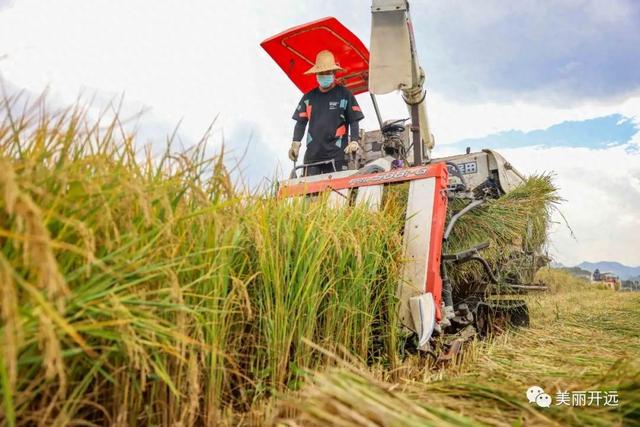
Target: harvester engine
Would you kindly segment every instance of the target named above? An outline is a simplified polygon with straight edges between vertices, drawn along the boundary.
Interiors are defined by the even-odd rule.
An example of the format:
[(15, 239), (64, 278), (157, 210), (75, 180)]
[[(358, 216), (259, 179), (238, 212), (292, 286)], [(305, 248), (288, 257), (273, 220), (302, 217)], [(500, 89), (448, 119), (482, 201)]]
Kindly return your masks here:
[(401, 167), (408, 163), (407, 154), (407, 147), (403, 136), (405, 133), (405, 128), (404, 123), (409, 119), (401, 119), (399, 120), (393, 120), (385, 121), (381, 129), (383, 139), (382, 146), (382, 150), (386, 156), (391, 156), (399, 162), (392, 166)]

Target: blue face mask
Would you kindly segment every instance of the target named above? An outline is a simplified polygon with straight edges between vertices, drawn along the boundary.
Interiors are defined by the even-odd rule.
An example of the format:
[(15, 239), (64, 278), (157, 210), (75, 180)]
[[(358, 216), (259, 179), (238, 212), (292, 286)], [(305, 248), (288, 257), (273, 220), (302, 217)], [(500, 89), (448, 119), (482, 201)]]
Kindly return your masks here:
[(316, 77), (318, 84), (324, 89), (325, 89), (331, 86), (334, 82), (334, 75), (332, 74), (325, 75), (317, 74)]

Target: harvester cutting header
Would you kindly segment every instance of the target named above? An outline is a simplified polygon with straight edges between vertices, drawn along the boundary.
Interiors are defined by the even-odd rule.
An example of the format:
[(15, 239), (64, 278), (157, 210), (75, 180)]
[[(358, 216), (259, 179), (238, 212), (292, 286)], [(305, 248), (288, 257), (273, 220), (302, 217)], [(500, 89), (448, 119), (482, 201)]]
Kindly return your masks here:
[[(398, 283), (399, 312), (402, 325), (417, 334), (419, 348), (427, 350), (432, 334), (454, 333), (472, 326), (484, 334), (497, 319), (520, 325), (528, 324), (527, 308), (523, 301), (504, 296), (543, 287), (532, 284), (534, 272), (545, 262), (539, 251), (541, 245), (531, 245), (526, 238), (507, 247), (491, 248), (505, 256), (498, 257), (509, 265), (487, 261), (481, 252), (490, 246), (490, 242), (481, 242), (450, 252), (450, 239), (461, 217), (475, 212), (485, 204), (503, 197), (525, 182), (524, 178), (496, 152), (487, 150), (444, 158), (433, 158), (434, 139), (429, 125), (424, 71), (419, 63), (408, 0), (374, 0), (372, 4), (370, 50), (350, 31), (335, 18), (329, 17), (289, 29), (264, 41), (261, 45), (304, 95), (294, 114), (297, 123), (290, 155), (295, 162), (290, 178), (279, 183), (278, 197), (314, 197), (327, 191), (330, 202), (337, 207), (361, 205), (373, 210), (380, 209), (386, 191), (397, 185), (408, 185), (403, 241), (405, 265)], [(407, 107), (410, 119), (394, 118), (384, 120), (375, 96), (399, 91)], [(356, 124), (363, 115), (353, 95), (369, 92), (380, 129), (364, 132)], [(296, 164), (303, 134), (308, 124), (304, 164)], [(347, 144), (347, 127), (351, 127), (351, 138)]]

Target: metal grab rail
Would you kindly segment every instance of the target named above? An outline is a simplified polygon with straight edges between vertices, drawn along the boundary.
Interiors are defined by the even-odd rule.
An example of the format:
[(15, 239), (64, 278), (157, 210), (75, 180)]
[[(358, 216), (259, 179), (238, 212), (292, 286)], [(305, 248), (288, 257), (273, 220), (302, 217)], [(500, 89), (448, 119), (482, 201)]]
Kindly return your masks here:
[(290, 175), (290, 179), (293, 179), (298, 178), (297, 173), (298, 169), (305, 169), (305, 172), (303, 176), (306, 176), (306, 170), (308, 167), (315, 166), (330, 164), (332, 165), (333, 169), (334, 172), (338, 172), (337, 171), (335, 163), (335, 159), (330, 159), (332, 160), (321, 161), (304, 164), (297, 166), (296, 165), (294, 161), (294, 167), (291, 172)]
[[(306, 171), (308, 167), (324, 165), (330, 164), (332, 166), (333, 172), (338, 172), (335, 159), (329, 159), (331, 160), (320, 161), (309, 163), (304, 164), (297, 166), (294, 161), (294, 166), (290, 174), (289, 178), (294, 179), (299, 178), (297, 175), (297, 171), (300, 169), (304, 169), (304, 173), (302, 177), (306, 176)], [(351, 153), (350, 159), (348, 163), (348, 170), (356, 170), (358, 163), (358, 157), (357, 153)]]

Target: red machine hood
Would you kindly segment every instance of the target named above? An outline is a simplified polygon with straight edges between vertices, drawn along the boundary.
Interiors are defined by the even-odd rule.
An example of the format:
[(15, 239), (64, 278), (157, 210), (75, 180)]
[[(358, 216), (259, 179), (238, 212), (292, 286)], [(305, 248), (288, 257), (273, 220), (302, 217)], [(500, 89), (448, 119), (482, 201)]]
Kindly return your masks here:
[(333, 17), (328, 17), (292, 28), (265, 40), (260, 44), (264, 49), (299, 89), (305, 93), (318, 86), (314, 75), (302, 74), (314, 65), (317, 53), (325, 49), (330, 51), (334, 54), (336, 61), (344, 70), (336, 73), (337, 82), (348, 88), (355, 94), (366, 92), (368, 88), (369, 52), (360, 39)]

